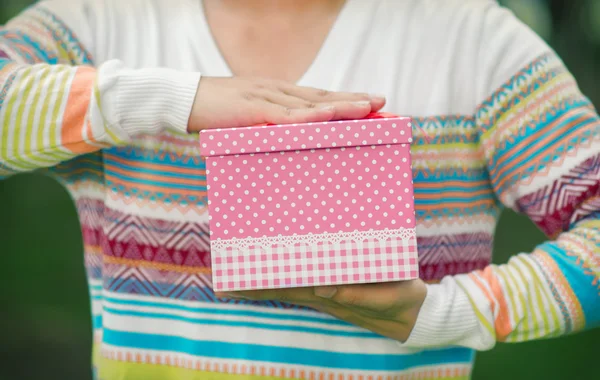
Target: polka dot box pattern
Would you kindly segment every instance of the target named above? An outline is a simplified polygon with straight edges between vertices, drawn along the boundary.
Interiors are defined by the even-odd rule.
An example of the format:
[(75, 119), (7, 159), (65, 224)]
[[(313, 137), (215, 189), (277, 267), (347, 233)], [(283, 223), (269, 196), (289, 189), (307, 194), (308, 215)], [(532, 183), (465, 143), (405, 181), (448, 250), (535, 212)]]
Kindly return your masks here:
[(214, 291), (226, 291), (396, 281), (418, 278), (418, 272), (410, 147), (412, 132), (410, 119), (383, 114), (373, 114), (362, 120), (284, 125), (267, 125), (230, 129), (202, 130), (200, 137), (201, 154), (206, 157), (213, 281)]

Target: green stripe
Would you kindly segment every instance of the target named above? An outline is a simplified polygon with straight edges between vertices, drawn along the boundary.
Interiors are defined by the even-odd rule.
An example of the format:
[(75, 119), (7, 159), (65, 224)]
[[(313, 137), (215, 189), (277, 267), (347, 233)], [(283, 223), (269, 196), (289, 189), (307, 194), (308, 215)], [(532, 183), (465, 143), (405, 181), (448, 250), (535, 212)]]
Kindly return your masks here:
[[(57, 72), (50, 75), (49, 71), (49, 83), (41, 88), (40, 91), (45, 87), (49, 90), (48, 93), (43, 100), (43, 104), (40, 115), (40, 126), (38, 130), (37, 142), (37, 146), (35, 147), (35, 151), (40, 152), (44, 152), (44, 132), (48, 126), (47, 122), (47, 118), (48, 110), (50, 102), (50, 90), (54, 88), (57, 77), (60, 71)], [(48, 70), (51, 71), (51, 69)]]
[[(18, 97), (18, 87), (16, 82), (13, 82), (8, 90), (11, 96), (7, 96), (3, 104), (3, 108), (5, 113), (2, 123), (3, 126), (2, 131), (1, 158), (2, 156), (3, 161), (8, 161), (9, 155), (9, 130), (11, 129), (12, 125), (10, 118), (12, 114), (15, 101)], [(15, 72), (15, 79), (19, 74)], [(18, 134), (19, 130), (15, 130), (15, 134)], [(16, 149), (12, 145), (11, 148)]]
[[(533, 283), (534, 292), (530, 293), (527, 285), (529, 285), (529, 281), (524, 281), (526, 285), (526, 289), (526, 293), (531, 295), (528, 298), (529, 308), (529, 312), (532, 316), (533, 324), (530, 331), (531, 336), (528, 340), (538, 338), (547, 334), (546, 328), (548, 325), (548, 321), (547, 317), (543, 312), (543, 307), (539, 307), (542, 305), (541, 299), (538, 287), (535, 281)], [(522, 279), (526, 278), (525, 274), (521, 270), (518, 265), (515, 265), (514, 268)], [(536, 309), (542, 316), (544, 324), (540, 325), (540, 320), (539, 320), (536, 315)], [(523, 260), (518, 259), (518, 262), (522, 262)], [(534, 303), (537, 298), (537, 305)]]
[[(62, 115), (60, 114), (60, 110), (62, 106), (67, 100), (64, 99), (65, 95), (65, 91), (67, 88), (67, 83), (73, 76), (70, 72), (66, 72), (62, 81), (59, 86), (59, 89), (57, 93), (57, 97), (52, 114), (50, 134), (51, 139), (54, 137), (56, 138), (55, 143), (50, 145), (57, 148), (62, 147), (62, 143), (60, 137), (55, 137), (57, 125), (62, 129), (65, 126), (61, 123), (59, 126), (58, 120)], [(66, 68), (63, 72), (67, 71)], [(57, 152), (61, 152), (58, 149)]]
[(33, 131), (35, 127), (42, 129), (41, 121), (37, 126), (34, 123), (35, 114), (38, 107), (41, 94), (41, 90), (43, 87), (43, 83), (49, 75), (50, 71), (49, 67), (44, 67), (40, 70), (39, 75), (40, 75), (39, 84), (34, 93), (35, 94), (32, 102), (28, 116), (27, 123), (25, 139), (25, 146), (24, 155), (32, 160), (37, 160), (45, 163), (49, 165), (54, 162), (41, 157), (34, 157), (33, 151), (33, 147), (34, 143), (32, 138)]
[[(121, 139), (111, 130), (106, 122), (104, 122), (103, 127), (104, 125), (104, 129), (108, 135), (115, 144), (120, 145), (125, 144), (123, 143), (127, 142)], [(94, 96), (96, 100), (96, 104), (100, 113), (102, 113), (101, 100), (101, 96), (100, 91), (97, 85), (97, 79), (94, 84)]]
[[(520, 301), (523, 312), (523, 329), (518, 328), (519, 324), (517, 322), (514, 330), (522, 330), (520, 331), (524, 336), (523, 340), (529, 340), (529, 335), (532, 331), (532, 328), (535, 328), (535, 317), (533, 318), (534, 322), (534, 326), (530, 326), (530, 322), (528, 317), (530, 313), (532, 313), (534, 309), (532, 304), (528, 305), (531, 307), (528, 311), (527, 302), (523, 293), (523, 292), (518, 291), (518, 279), (513, 275), (512, 271), (508, 270), (507, 269), (506, 273), (510, 278), (512, 283), (517, 290), (518, 300)], [(510, 268), (516, 269), (524, 283), (525, 288), (524, 293), (526, 294), (528, 293), (527, 284), (522, 273), (518, 270), (516, 265), (510, 265)], [(516, 335), (515, 333), (515, 339), (519, 339)], [(516, 313), (516, 307), (515, 309), (515, 315)]]
[[(503, 272), (503, 268), (498, 266), (497, 271), (497, 275), (503, 279), (507, 295), (508, 295), (507, 300), (509, 309), (512, 309), (512, 317), (514, 322), (518, 325), (519, 318), (517, 312), (515, 305), (515, 296), (511, 285), (511, 281), (507, 281), (506, 276)], [(514, 339), (514, 335), (512, 333), (507, 337), (507, 341)], [(523, 323), (527, 324), (527, 320)]]
[[(543, 297), (540, 291), (540, 288), (545, 293), (545, 297), (548, 301), (550, 308), (552, 320), (555, 327), (554, 331), (551, 336), (557, 336), (561, 335), (560, 326), (560, 320), (556, 309), (553, 304), (554, 297), (549, 293), (548, 289), (544, 286), (545, 282), (539, 277), (532, 264), (522, 259), (523, 264), (528, 267), (530, 271), (535, 278), (535, 282), (540, 285), (535, 287), (538, 294), (538, 298), (540, 299), (540, 305), (543, 305)], [(548, 317), (545, 313), (541, 313), (543, 314), (545, 324), (549, 327), (548, 321)], [(550, 330), (547, 331), (550, 333)]]
[[(490, 322), (483, 314), (478, 308), (476, 302), (472, 298), (469, 290), (464, 287), (460, 282), (456, 282), (461, 288), (467, 296), (470, 302), (475, 313), (480, 322), (492, 337), (496, 340), (496, 336), (494, 328)], [(477, 285), (474, 284), (475, 287), (478, 288)]]
[[(58, 121), (60, 114), (60, 109), (64, 101), (65, 90), (68, 82), (71, 78), (72, 75), (68, 72), (71, 69), (67, 67), (61, 67), (55, 75), (58, 78), (60, 74), (65, 74), (59, 85), (58, 90), (56, 93), (56, 99), (49, 124), (50, 130), (49, 137), (50, 139), (49, 150), (45, 152), (47, 156), (54, 157), (58, 162), (71, 157), (69, 154), (60, 150), (61, 144), (60, 137), (56, 137), (56, 133), (57, 127), (63, 127), (62, 125), (58, 126)], [(46, 101), (49, 105), (50, 100)]]
[[(500, 116), (496, 122), (496, 126), (503, 124), (508, 117), (518, 114), (519, 112), (527, 107), (530, 101), (537, 102), (540, 96), (540, 94), (548, 92), (561, 84), (572, 82), (574, 81), (572, 76), (568, 72), (564, 72), (560, 74), (540, 85), (536, 90), (526, 94), (525, 101), (520, 102), (509, 109), (509, 112), (505, 112)], [(524, 87), (529, 89), (531, 84), (536, 82), (536, 80), (547, 73), (547, 69), (542, 71), (537, 72), (533, 75), (528, 77), (526, 82), (527, 84), (527, 88), (522, 84), (519, 86), (517, 91), (509, 95), (509, 98), (515, 98), (523, 95), (522, 90)], [(489, 137), (491, 129), (485, 132), (481, 139), (486, 139)], [(575, 92), (575, 88), (571, 87), (571, 91), (570, 93)], [(567, 93), (564, 89), (563, 91), (563, 97)]]
[[(19, 155), (19, 145), (21, 138), (20, 136), (22, 131), (22, 117), (28, 96), (31, 92), (33, 84), (34, 75), (32, 75), (32, 67), (28, 67), (22, 71), (19, 82), (13, 84), (15, 92), (12, 100), (16, 103), (17, 98), (21, 101), (16, 112), (16, 116), (14, 124), (11, 126), (14, 128), (13, 145), (13, 157), (23, 160), (25, 157)], [(32, 163), (24, 161), (23, 164), (27, 165)], [(27, 131), (28, 126), (24, 127)]]
[(16, 156), (18, 157), (13, 157), (5, 159), (5, 163), (10, 166), (16, 168), (19, 172), (33, 170), (34, 170), (40, 167), (39, 166), (31, 163), (29, 163), (23, 160), (23, 157), (20, 157)]

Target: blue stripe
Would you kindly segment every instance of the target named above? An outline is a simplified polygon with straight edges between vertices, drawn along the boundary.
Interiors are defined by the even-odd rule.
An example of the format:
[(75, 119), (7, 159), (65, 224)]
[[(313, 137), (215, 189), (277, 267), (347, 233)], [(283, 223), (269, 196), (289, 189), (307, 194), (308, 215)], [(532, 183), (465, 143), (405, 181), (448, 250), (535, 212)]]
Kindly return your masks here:
[[(165, 166), (160, 170), (156, 170), (147, 168), (135, 167), (133, 170), (135, 171), (134, 175), (140, 173), (144, 173), (154, 175), (160, 175), (160, 176), (185, 179), (193, 179), (205, 181), (207, 176), (203, 174), (197, 174), (197, 175), (186, 173), (175, 173), (170, 171), (171, 167)], [(132, 171), (132, 165), (122, 164), (116, 161), (106, 158), (105, 164), (108, 166), (114, 166), (125, 170)], [(129, 161), (136, 162), (133, 159)], [(178, 166), (173, 166), (172, 168), (176, 168)], [(145, 162), (137, 160), (137, 162)]]
[(252, 317), (284, 321), (297, 321), (339, 326), (352, 326), (352, 325), (336, 319), (326, 318), (315, 316), (314, 317), (301, 315), (273, 313), (247, 310), (233, 309), (220, 309), (205, 307), (192, 307), (174, 304), (167, 304), (135, 300), (126, 300), (109, 297), (104, 296), (102, 299), (115, 304), (131, 306), (146, 307), (153, 307), (195, 313), (203, 313), (215, 315), (224, 315), (231, 316)]
[[(487, 184), (483, 185), (475, 186), (470, 185), (470, 182), (474, 182), (473, 180), (465, 181), (464, 187), (452, 187), (444, 186), (442, 191), (449, 192), (463, 192), (467, 195), (470, 193), (483, 190), (488, 190), (492, 191), (492, 187)], [(436, 194), (440, 192), (440, 188), (419, 188), (414, 191), (416, 192), (426, 194)]]
[[(568, 139), (579, 139), (581, 134), (579, 131), (590, 124), (598, 122), (597, 118), (591, 117), (591, 114), (584, 114), (578, 112), (559, 123), (557, 121), (566, 114), (578, 109), (576, 104), (555, 115), (547, 114), (547, 120), (543, 123), (537, 124), (535, 130), (527, 130), (527, 136), (517, 139), (512, 143), (508, 143), (503, 149), (496, 152), (493, 157), (490, 166), (491, 170), (496, 169), (500, 158), (505, 158), (507, 155), (520, 162), (525, 163), (528, 167), (527, 163), (535, 162), (535, 158), (543, 154), (548, 153), (548, 147), (552, 147), (560, 141), (564, 141)], [(537, 138), (540, 139), (558, 130), (565, 130), (560, 134), (536, 150), (531, 150), (531, 147), (527, 145), (515, 151), (510, 150), (522, 142), (524, 138), (532, 137), (530, 135), (541, 133)], [(517, 171), (511, 170), (493, 178), (494, 183), (501, 181), (508, 176), (515, 176), (521, 178), (523, 171)], [(577, 119), (583, 119), (572, 127), (568, 128), (564, 126)], [(513, 160), (506, 160), (503, 165), (509, 164)], [(503, 187), (511, 186), (510, 182)], [(557, 149), (554, 154), (560, 153)], [(587, 111), (587, 108), (580, 110)]]
[(100, 183), (104, 183), (102, 157), (102, 152), (94, 152), (65, 161), (55, 166), (47, 168), (48, 172), (63, 179), (64, 180), (71, 183), (73, 182), (86, 180)]
[(97, 315), (99, 316), (93, 316), (92, 320), (92, 324), (94, 329), (101, 329), (103, 326), (103, 319), (102, 315)]
[[(554, 242), (549, 242), (541, 245), (540, 248), (547, 252), (556, 263), (565, 277), (572, 290), (577, 298), (578, 302), (581, 306), (585, 317), (585, 328), (590, 329), (600, 326), (600, 295), (597, 287), (593, 284), (597, 279), (593, 273), (586, 274), (582, 264), (576, 262), (582, 258), (573, 254), (569, 255)], [(572, 300), (564, 300), (569, 304)]]
[(167, 324), (170, 321), (178, 321), (204, 325), (223, 326), (253, 328), (275, 331), (283, 331), (346, 337), (380, 339), (386, 339), (381, 336), (367, 331), (343, 331), (320, 328), (312, 327), (264, 323), (244, 321), (232, 321), (220, 319), (193, 318), (170, 314), (115, 309), (104, 306), (103, 311), (109, 313), (122, 316), (130, 316), (142, 318), (148, 318), (165, 319)]
[[(21, 32), (13, 30), (8, 30), (4, 31), (0, 30), (0, 39), (9, 44), (13, 45), (13, 48), (17, 51), (20, 56), (19, 58), (24, 59), (28, 64), (39, 63), (44, 63), (55, 64), (59, 62), (56, 56), (50, 57), (48, 54), (40, 44), (33, 40), (27, 35)], [(29, 51), (26, 49), (30, 49), (33, 51), (34, 55)]]
[[(493, 193), (485, 194), (474, 196), (469, 196), (466, 193), (464, 197), (442, 197), (442, 192), (439, 199), (419, 199), (418, 204), (424, 204), (422, 205), (430, 204), (428, 205), (437, 204), (443, 205), (449, 202), (455, 202), (459, 203), (461, 202), (469, 204), (475, 201), (482, 200), (486, 200), (495, 199)], [(415, 193), (415, 198), (418, 198), (418, 193)]]
[(197, 156), (191, 157), (173, 153), (166, 151), (157, 152), (149, 149), (129, 146), (125, 148), (111, 148), (106, 150), (106, 157), (110, 157), (112, 155), (119, 157), (125, 160), (140, 161), (159, 165), (195, 169), (206, 169), (205, 161), (201, 159)]
[[(53, 13), (35, 5), (30, 6), (30, 8), (50, 18), (56, 24), (49, 27), (55, 41), (62, 41), (66, 39), (70, 42), (68, 50), (66, 42), (62, 42), (63, 48), (75, 54), (69, 54), (71, 64), (92, 64), (89, 53), (85, 51), (79, 42), (68, 27), (59, 19)], [(58, 34), (59, 32), (58, 29), (62, 32), (60, 36)]]
[[(575, 103), (562, 109), (560, 104), (555, 105), (554, 110), (558, 112), (553, 114), (547, 111), (545, 121), (526, 127), (523, 132), (527, 133), (523, 136), (516, 136), (519, 138), (510, 139), (503, 143), (502, 149), (497, 150), (495, 154), (491, 158), (490, 167), (493, 169), (497, 167), (500, 158), (504, 158), (508, 154), (510, 158), (525, 162), (527, 162), (527, 158), (522, 155), (528, 153), (530, 157), (533, 152), (528, 144), (522, 144), (524, 139), (530, 138), (536, 134), (540, 139), (547, 135), (551, 135), (554, 131), (564, 129), (563, 125), (568, 123), (574, 119), (580, 118), (581, 114), (577, 113), (560, 122), (557, 122), (566, 115), (578, 109), (582, 104)], [(546, 151), (548, 144), (537, 149), (536, 153), (540, 151)], [(525, 145), (517, 150), (512, 150), (519, 145)], [(567, 136), (559, 135), (559, 139), (563, 139)], [(573, 132), (570, 130), (564, 130), (565, 133)], [(576, 126), (575, 130), (580, 126)]]
[[(190, 190), (196, 190), (200, 192), (207, 190), (205, 185), (200, 185), (196, 186), (188, 184), (182, 184), (168, 181), (168, 178), (165, 178), (165, 181), (160, 181), (147, 179), (131, 176), (126, 175), (122, 175), (113, 171), (112, 172), (108, 166), (105, 170), (107, 175), (113, 176), (131, 183), (137, 183), (168, 188), (172, 188)], [(112, 184), (112, 181), (106, 181), (110, 184)]]
[[(6, 66), (13, 62), (9, 59), (3, 58), (0, 57), (0, 70), (1, 70)], [(2, 53), (2, 50), (0, 50), (0, 53)]]
[(286, 364), (314, 366), (326, 368), (373, 371), (402, 371), (417, 367), (436, 364), (473, 363), (474, 353), (471, 349), (457, 348), (438, 350), (431, 350), (409, 355), (389, 354), (373, 354), (343, 353), (287, 347), (279, 347), (251, 344), (193, 340), (181, 337), (117, 331), (105, 328), (103, 338), (105, 343), (119, 347), (127, 347), (151, 350), (163, 350), (204, 357), (273, 362)]
[(480, 168), (474, 168), (463, 171), (464, 170), (459, 168), (437, 169), (431, 169), (427, 168), (414, 170), (414, 182), (417, 183), (425, 184), (429, 183), (438, 184), (445, 181), (453, 181), (464, 182), (466, 186), (471, 186), (472, 182), (477, 181), (482, 181), (489, 182), (489, 174), (483, 166)]
[(444, 205), (440, 205), (439, 209), (428, 211), (422, 210), (419, 206), (423, 203), (415, 197), (416, 213), (417, 218), (419, 221), (430, 220), (436, 218), (458, 216), (465, 218), (473, 216), (489, 215), (497, 218), (501, 210), (499, 205), (494, 206), (482, 205), (475, 207), (464, 207), (454, 208), (440, 207)]
[[(544, 85), (554, 79), (557, 75), (566, 71), (564, 64), (559, 67), (554, 67), (551, 71), (547, 67), (560, 60), (554, 55), (546, 55), (535, 60), (528, 67), (511, 77), (509, 82), (501, 86), (502, 91), (496, 93), (487, 100), (484, 100), (477, 111), (477, 119), (489, 119), (488, 123), (482, 125), (483, 133), (495, 126), (494, 122), (511, 108), (511, 103), (506, 102), (506, 92), (512, 92), (515, 88), (520, 86), (520, 82), (525, 78), (534, 76), (536, 80), (532, 86), (528, 86), (524, 91), (517, 88), (519, 92), (518, 96), (524, 97), (528, 96), (536, 91)], [(495, 111), (497, 103), (501, 103), (500, 112)]]

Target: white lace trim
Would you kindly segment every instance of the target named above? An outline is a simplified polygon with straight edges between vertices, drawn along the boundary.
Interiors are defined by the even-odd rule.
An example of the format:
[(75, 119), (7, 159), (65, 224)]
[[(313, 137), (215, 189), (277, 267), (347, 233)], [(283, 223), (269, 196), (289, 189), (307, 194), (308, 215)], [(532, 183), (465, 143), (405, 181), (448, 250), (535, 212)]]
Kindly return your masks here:
[(378, 230), (345, 232), (318, 234), (314, 234), (282, 236), (277, 236), (253, 238), (235, 238), (226, 240), (220, 239), (211, 240), (211, 249), (220, 251), (233, 249), (238, 250), (248, 249), (250, 247), (260, 247), (264, 249), (269, 249), (275, 246), (284, 246), (291, 247), (299, 245), (305, 245), (314, 246), (322, 244), (337, 244), (350, 242), (361, 243), (365, 241), (375, 241), (382, 243), (390, 240), (408, 242), (414, 241), (416, 237), (416, 230), (412, 228), (391, 229)]

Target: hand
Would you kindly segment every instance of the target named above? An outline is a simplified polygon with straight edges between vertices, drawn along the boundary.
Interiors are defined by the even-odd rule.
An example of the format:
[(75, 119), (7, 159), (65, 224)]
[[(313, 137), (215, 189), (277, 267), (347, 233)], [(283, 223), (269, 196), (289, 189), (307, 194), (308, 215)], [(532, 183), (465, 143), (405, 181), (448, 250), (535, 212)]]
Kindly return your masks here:
[(237, 77), (223, 78), (203, 77), (200, 81), (188, 124), (188, 131), (195, 132), (208, 128), (221, 128), (240, 127), (265, 123), (275, 124), (312, 122), (361, 118), (372, 112), (380, 110), (385, 105), (385, 98), (381, 96), (370, 96), (366, 94), (332, 92), (306, 87), (301, 87), (281, 81)]
[(427, 294), (426, 284), (421, 280), (409, 280), (411, 281), (312, 288), (300, 288), (235, 292), (231, 293), (216, 293), (220, 298), (239, 298), (255, 300), (275, 300), (310, 307), (369, 330), (378, 334), (403, 342), (407, 340), (416, 322), (418, 314)]

